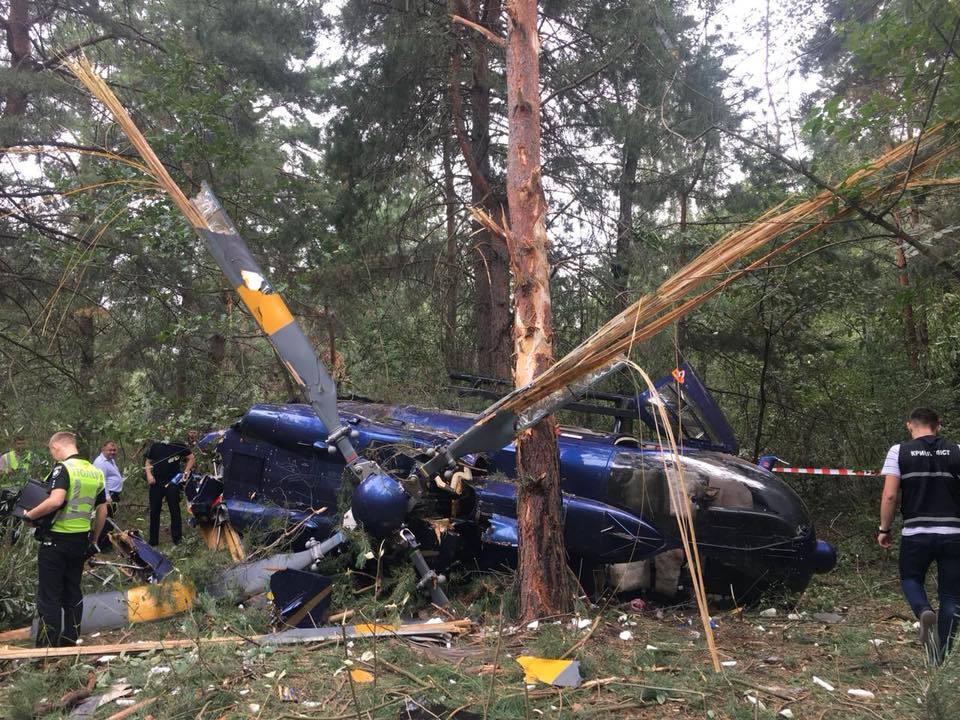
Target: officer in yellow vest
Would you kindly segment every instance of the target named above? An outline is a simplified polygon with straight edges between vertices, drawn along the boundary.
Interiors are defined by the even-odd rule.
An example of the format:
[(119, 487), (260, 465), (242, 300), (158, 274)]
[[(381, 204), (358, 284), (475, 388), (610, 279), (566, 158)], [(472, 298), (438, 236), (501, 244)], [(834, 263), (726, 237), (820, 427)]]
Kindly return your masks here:
[(37, 603), (39, 618), (37, 646), (69, 646), (75, 644), (79, 634), (83, 605), (81, 582), (85, 560), (100, 550), (96, 545), (107, 516), (104, 474), (79, 455), (74, 434), (67, 432), (57, 432), (50, 439), (47, 447), (56, 464), (47, 479), (51, 486), (50, 494), (43, 502), (27, 512), (25, 517), (30, 521), (51, 520), (49, 527), (37, 532), (41, 543), (38, 553), (38, 586)]
[(28, 473), (31, 466), (36, 464), (36, 459), (31, 451), (26, 449), (26, 441), (23, 436), (19, 435), (13, 439), (13, 448), (0, 456), (0, 487), (11, 484), (18, 488), (24, 483), (20, 476)]

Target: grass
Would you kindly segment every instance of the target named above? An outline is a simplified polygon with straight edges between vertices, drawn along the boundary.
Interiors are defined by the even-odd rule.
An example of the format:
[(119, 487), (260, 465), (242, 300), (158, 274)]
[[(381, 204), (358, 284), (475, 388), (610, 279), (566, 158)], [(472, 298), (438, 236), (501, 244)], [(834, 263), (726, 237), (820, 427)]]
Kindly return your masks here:
[[(515, 658), (521, 654), (560, 658), (589, 631), (575, 628), (568, 618), (542, 620), (536, 630), (511, 625), (508, 609), (498, 655), (497, 636), (500, 605), (511, 606), (516, 583), (511, 575), (481, 576), (451, 589), (456, 614), (477, 619), (477, 631), (446, 646), (422, 646), (410, 641), (382, 639), (278, 648), (260, 647), (250, 643), (77, 662), (60, 661), (43, 668), (33, 664), (0, 666), (0, 717), (31, 718), (36, 704), (82, 685), (92, 667), (98, 674), (98, 689), (124, 678), (139, 692), (132, 699), (159, 698), (138, 717), (351, 718), (447, 717), (458, 708), (489, 718), (686, 718), (774, 719), (785, 708), (796, 718), (925, 719), (957, 718), (959, 664), (954, 660), (938, 671), (925, 666), (909, 613), (897, 586), (895, 556), (874, 546), (867, 528), (822, 522), (823, 533), (842, 548), (841, 563), (831, 574), (816, 577), (800, 601), (778, 605), (776, 617), (760, 617), (759, 609), (716, 612), (716, 640), (725, 666), (721, 674), (712, 673), (694, 608), (657, 606), (633, 614), (624, 606), (611, 605), (591, 638), (575, 653), (585, 684), (576, 689), (558, 689), (539, 684), (527, 686)], [(268, 629), (268, 612), (254, 604), (240, 608), (202, 595), (192, 612), (174, 619), (107, 634), (90, 642), (231, 634), (249, 636)], [(377, 602), (368, 599), (372, 591), (352, 599), (359, 621), (391, 616), (391, 588), (388, 584)], [(178, 557), (191, 556), (191, 578), (217, 563), (192, 546), (177, 548)], [(375, 674), (376, 685), (351, 682), (347, 670), (360, 667)], [(871, 691), (876, 699), (864, 701), (846, 693), (851, 688)], [(814, 613), (839, 613), (841, 623), (815, 621)], [(93, 717), (103, 718), (121, 708), (111, 702)], [(830, 692), (813, 683), (814, 675), (836, 688)], [(581, 615), (593, 619), (600, 610), (583, 607)], [(340, 592), (341, 603), (350, 602), (351, 592)], [(619, 638), (628, 629), (633, 639)]]

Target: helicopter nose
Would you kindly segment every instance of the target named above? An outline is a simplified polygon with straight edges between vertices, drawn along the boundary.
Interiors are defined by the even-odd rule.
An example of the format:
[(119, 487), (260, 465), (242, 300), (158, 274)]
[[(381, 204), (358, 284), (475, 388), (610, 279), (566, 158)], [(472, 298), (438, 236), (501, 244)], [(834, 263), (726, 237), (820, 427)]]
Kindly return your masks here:
[(817, 540), (813, 555), (813, 571), (816, 573), (825, 573), (830, 571), (835, 567), (837, 559), (837, 554), (835, 548), (828, 542), (821, 540)]

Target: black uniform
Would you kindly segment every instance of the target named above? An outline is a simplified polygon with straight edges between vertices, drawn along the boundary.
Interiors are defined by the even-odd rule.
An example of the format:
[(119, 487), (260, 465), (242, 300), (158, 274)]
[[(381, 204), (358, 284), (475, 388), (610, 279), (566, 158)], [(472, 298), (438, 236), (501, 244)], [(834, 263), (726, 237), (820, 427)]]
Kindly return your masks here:
[(181, 472), (182, 463), (192, 455), (192, 448), (182, 443), (153, 442), (147, 452), (146, 457), (152, 464), (151, 471), (156, 482), (149, 487), (150, 520), (149, 525), (149, 542), (153, 547), (159, 544), (160, 517), (164, 500), (166, 501), (171, 517), (171, 534), (174, 544), (178, 544), (182, 537), (182, 526), (180, 504), (181, 483), (175, 485), (170, 482), (177, 473)]
[(900, 445), (898, 461), (901, 483), (901, 508), (903, 519), (899, 564), (903, 592), (917, 617), (931, 607), (925, 588), (926, 576), (932, 564), (937, 563), (939, 596), (938, 631), (940, 646), (944, 651), (948, 651), (960, 620), (960, 446), (939, 436), (928, 435)]
[[(83, 605), (81, 583), (87, 552), (90, 542), (90, 531), (67, 533), (38, 528), (37, 536), (40, 541), (38, 552), (38, 579), (37, 606), (39, 621), (36, 642), (37, 646), (74, 646), (79, 634)], [(69, 494), (69, 477), (66, 469), (62, 463), (57, 463), (47, 477), (51, 489), (62, 489)], [(106, 502), (106, 492), (100, 492), (95, 499), (96, 507)]]

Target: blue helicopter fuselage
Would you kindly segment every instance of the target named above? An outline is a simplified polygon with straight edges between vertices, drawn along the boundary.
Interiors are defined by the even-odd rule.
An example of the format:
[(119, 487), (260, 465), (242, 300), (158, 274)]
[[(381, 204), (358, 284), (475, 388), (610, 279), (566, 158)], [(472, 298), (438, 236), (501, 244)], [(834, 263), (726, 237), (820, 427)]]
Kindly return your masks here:
[[(813, 573), (830, 569), (835, 561), (832, 547), (816, 540), (811, 520), (800, 498), (776, 476), (729, 453), (707, 440), (685, 442), (681, 467), (695, 513), (698, 542), (712, 585), (722, 589), (733, 582), (778, 580), (801, 591)], [(676, 472), (673, 457), (654, 444), (640, 445), (634, 438), (563, 427), (558, 435), (566, 548), (571, 558), (598, 566), (642, 561), (679, 546), (676, 518), (671, 509), (670, 472)], [(340, 454), (327, 451), (327, 430), (308, 405), (255, 405), (228, 430), (208, 436), (201, 445), (215, 446), (223, 464), (224, 500), (232, 522), (239, 527), (272, 520), (286, 524), (303, 522), (308, 534), (321, 538), (331, 534), (340, 522), (338, 507), (345, 466)], [(414, 407), (348, 402), (340, 403), (341, 421), (356, 431), (355, 446), (363, 456), (406, 457), (395, 449), (426, 450), (449, 441), (475, 422), (471, 414)], [(475, 527), (482, 544), (504, 548), (517, 547), (516, 519), (515, 448), (513, 443), (476, 460), (481, 469), (469, 479), (477, 500), (468, 517), (460, 519)]]

